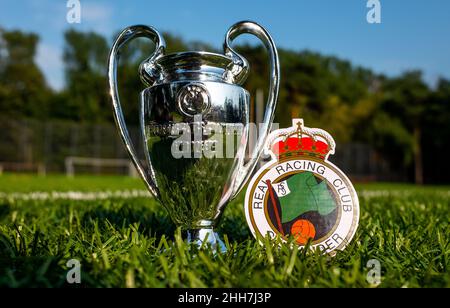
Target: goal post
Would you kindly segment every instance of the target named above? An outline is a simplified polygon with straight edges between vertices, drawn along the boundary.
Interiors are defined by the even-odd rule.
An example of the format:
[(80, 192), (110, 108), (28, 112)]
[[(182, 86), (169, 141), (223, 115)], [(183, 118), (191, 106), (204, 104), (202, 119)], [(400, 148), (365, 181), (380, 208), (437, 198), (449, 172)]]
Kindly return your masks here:
[(66, 175), (69, 177), (73, 177), (75, 174), (75, 166), (80, 165), (96, 167), (126, 167), (128, 170), (128, 175), (132, 177), (137, 177), (137, 173), (135, 168), (131, 161), (126, 159), (110, 159), (104, 158), (82, 157), (78, 157), (70, 156), (65, 158), (65, 165)]

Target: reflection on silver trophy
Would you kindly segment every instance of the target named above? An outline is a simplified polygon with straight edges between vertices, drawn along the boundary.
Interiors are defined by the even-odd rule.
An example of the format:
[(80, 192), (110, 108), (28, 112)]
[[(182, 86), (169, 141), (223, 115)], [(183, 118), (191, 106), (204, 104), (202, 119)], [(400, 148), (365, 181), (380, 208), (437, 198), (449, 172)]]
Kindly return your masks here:
[[(165, 41), (158, 31), (149, 26), (132, 26), (122, 31), (112, 47), (109, 59), (109, 82), (116, 124), (127, 151), (149, 190), (167, 210), (173, 222), (187, 232), (188, 241), (199, 244), (210, 244), (215, 250), (224, 251), (225, 247), (214, 230), (227, 203), (237, 195), (251, 174), (262, 151), (273, 120), (279, 86), (279, 63), (277, 51), (272, 39), (266, 30), (255, 22), (245, 21), (233, 25), (226, 34), (224, 45), (224, 55), (206, 52), (184, 52), (165, 55)], [(142, 136), (145, 147), (145, 162), (141, 162), (130, 138), (122, 113), (116, 79), (120, 47), (137, 37), (146, 37), (153, 41), (156, 47), (154, 53), (141, 64), (139, 73), (142, 80), (148, 87), (140, 93), (140, 119)], [(270, 87), (263, 123), (260, 127), (258, 142), (249, 150), (249, 93), (241, 87), (249, 72), (249, 63), (230, 46), (235, 37), (247, 33), (257, 36), (268, 50), (270, 61)], [(251, 157), (246, 157), (246, 151), (252, 153)], [(216, 152), (223, 155), (207, 155)]]

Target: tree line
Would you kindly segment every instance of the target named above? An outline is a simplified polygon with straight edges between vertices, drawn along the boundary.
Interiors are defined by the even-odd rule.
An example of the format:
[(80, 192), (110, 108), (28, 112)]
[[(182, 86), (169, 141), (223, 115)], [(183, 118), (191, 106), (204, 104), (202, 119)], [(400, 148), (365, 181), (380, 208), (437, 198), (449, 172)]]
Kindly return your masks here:
[[(408, 71), (399, 76), (391, 77), (376, 73), (369, 69), (357, 66), (346, 60), (309, 51), (294, 51), (279, 48), (281, 66), (281, 87), (275, 121), (279, 122), (281, 127), (289, 126), (293, 117), (302, 117), (309, 127), (320, 127), (330, 132), (338, 143), (359, 142), (371, 144), (379, 153), (388, 159), (391, 165), (406, 168), (410, 180), (420, 184), (449, 182), (449, 165), (446, 160), (450, 135), (450, 81), (442, 77), (433, 88), (423, 80), (422, 72), (416, 70)], [(107, 60), (111, 41), (98, 33), (69, 30), (64, 33), (65, 43), (64, 51), (65, 87), (60, 91), (51, 90), (35, 60), (39, 39), (37, 35), (16, 30), (8, 31), (0, 29), (0, 115), (9, 118), (31, 118), (43, 121), (54, 119), (91, 123), (113, 122), (106, 78)], [(144, 87), (138, 76), (138, 66), (152, 51), (152, 47), (146, 40), (138, 40), (126, 47), (122, 54), (118, 77), (125, 116), (130, 124), (138, 125), (138, 94)], [(251, 63), (251, 73), (244, 87), (253, 95), (257, 89), (266, 89), (268, 84), (268, 58), (263, 46), (243, 45), (237, 48)], [(181, 38), (165, 33), (168, 51), (202, 50), (221, 52), (202, 42), (186, 42)]]

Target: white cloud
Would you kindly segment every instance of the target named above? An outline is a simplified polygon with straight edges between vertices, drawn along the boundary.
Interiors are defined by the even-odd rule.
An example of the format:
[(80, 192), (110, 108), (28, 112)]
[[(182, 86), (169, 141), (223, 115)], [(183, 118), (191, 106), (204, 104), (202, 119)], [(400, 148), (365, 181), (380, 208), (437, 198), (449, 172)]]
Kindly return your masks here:
[(36, 62), (41, 69), (44, 73), (48, 83), (53, 89), (57, 90), (61, 90), (64, 86), (64, 68), (62, 56), (62, 49), (55, 46), (49, 45), (41, 42), (38, 46), (36, 57)]

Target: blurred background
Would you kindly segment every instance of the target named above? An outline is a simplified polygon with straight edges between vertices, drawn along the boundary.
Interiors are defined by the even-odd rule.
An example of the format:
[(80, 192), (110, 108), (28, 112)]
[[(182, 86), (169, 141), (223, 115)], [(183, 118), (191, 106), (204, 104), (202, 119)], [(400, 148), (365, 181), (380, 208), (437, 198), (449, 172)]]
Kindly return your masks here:
[[(337, 152), (331, 159), (354, 180), (362, 182), (382, 181), (444, 184), (450, 182), (448, 157), (450, 133), (450, 2), (443, 0), (418, 1), (388, 0), (373, 1), (359, 0), (333, 1), (326, 0), (280, 1), (166, 1), (22, 0), (0, 0), (0, 173), (35, 173), (43, 175), (52, 173), (135, 174), (115, 129), (107, 87), (106, 68), (109, 49), (116, 35), (124, 27), (135, 24), (151, 25), (163, 32), (169, 52), (192, 50), (222, 51), (222, 43), (226, 31), (235, 22), (247, 19), (257, 21), (268, 29), (278, 46), (281, 63), (281, 88), (275, 121), (282, 127), (290, 126), (292, 117), (303, 117), (308, 127), (320, 127), (330, 132), (337, 141)], [(138, 139), (138, 96), (143, 87), (138, 75), (138, 65), (150, 55), (153, 47), (148, 42), (139, 40), (129, 45), (122, 56), (119, 77), (122, 101), (132, 135)], [(251, 93), (253, 100), (251, 118), (256, 121), (260, 120), (268, 86), (268, 59), (264, 48), (251, 35), (237, 39), (238, 49), (251, 63), (251, 74), (244, 87)]]

